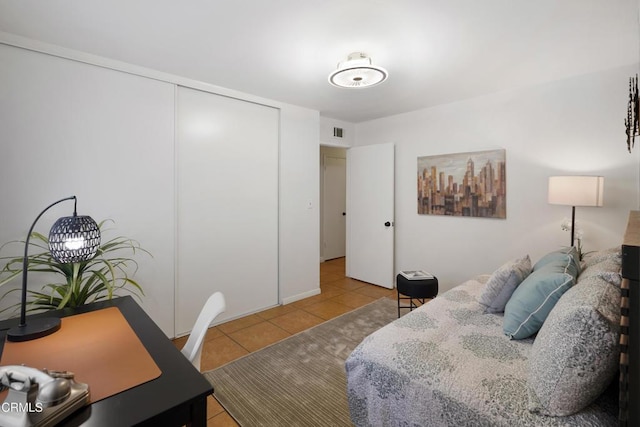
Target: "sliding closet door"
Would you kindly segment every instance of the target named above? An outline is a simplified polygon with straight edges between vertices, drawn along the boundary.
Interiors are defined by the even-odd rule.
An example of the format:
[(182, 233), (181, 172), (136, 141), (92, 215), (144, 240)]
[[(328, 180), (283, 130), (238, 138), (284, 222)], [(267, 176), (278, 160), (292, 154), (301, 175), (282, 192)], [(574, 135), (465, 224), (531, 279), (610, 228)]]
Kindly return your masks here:
[(216, 321), (239, 316), (278, 304), (278, 170), (279, 110), (261, 105), (196, 90), (178, 87), (177, 108), (177, 257), (178, 261), (176, 311), (176, 334), (184, 334), (191, 329), (198, 313), (209, 295), (216, 291), (224, 292), (228, 309)]

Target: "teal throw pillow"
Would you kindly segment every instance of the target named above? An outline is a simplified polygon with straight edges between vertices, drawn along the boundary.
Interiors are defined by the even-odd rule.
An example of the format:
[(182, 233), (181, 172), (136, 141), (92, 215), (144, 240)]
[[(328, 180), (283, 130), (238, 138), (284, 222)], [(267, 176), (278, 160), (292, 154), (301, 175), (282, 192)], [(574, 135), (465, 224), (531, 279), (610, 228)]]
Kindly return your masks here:
[(575, 283), (576, 276), (570, 273), (575, 271), (571, 257), (566, 257), (550, 261), (532, 272), (516, 289), (505, 307), (503, 329), (504, 333), (512, 339), (524, 339), (537, 333), (560, 297)]
[(567, 257), (570, 257), (571, 260), (572, 270), (568, 272), (576, 277), (580, 274), (581, 270), (581, 265), (576, 247), (569, 247), (550, 252), (544, 256), (537, 262), (534, 264), (533, 269), (534, 271), (544, 266), (550, 262), (558, 261), (559, 260), (563, 260)]

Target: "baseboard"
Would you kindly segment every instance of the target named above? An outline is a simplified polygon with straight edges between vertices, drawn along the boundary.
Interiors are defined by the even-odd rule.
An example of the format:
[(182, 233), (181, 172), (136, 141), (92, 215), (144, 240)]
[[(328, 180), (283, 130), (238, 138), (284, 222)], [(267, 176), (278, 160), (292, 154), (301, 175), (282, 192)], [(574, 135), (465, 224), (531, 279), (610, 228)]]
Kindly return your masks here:
[(321, 256), (320, 259), (320, 263), (322, 263), (326, 261), (324, 257)]
[(284, 305), (307, 298), (313, 296), (317, 295), (321, 293), (321, 290), (322, 289), (318, 288), (313, 290), (289, 297), (285, 298), (282, 300), (282, 304)]

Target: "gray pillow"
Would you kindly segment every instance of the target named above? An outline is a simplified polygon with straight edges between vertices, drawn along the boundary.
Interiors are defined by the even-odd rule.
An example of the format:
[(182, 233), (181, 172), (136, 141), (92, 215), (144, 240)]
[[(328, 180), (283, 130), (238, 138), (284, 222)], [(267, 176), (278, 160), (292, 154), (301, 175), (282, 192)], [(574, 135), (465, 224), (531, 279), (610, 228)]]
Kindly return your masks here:
[(612, 284), (619, 287), (621, 284), (621, 258), (606, 258), (599, 262), (586, 267), (578, 277), (578, 284), (585, 280), (595, 276), (599, 277)]
[(485, 285), (482, 293), (479, 298), (479, 303), (486, 307), (483, 313), (503, 313), (506, 305), (516, 288), (531, 272), (531, 261), (528, 254), (525, 257), (507, 262), (495, 271), (493, 273)]
[(584, 255), (583, 262), (585, 268), (592, 266), (606, 260), (614, 260), (621, 264), (621, 246), (611, 248), (597, 251), (589, 252)]
[(575, 413), (586, 407), (602, 393), (614, 378), (619, 364), (620, 289), (596, 274), (581, 281), (565, 293), (549, 315), (534, 341), (529, 358), (528, 388), (529, 402), (528, 407), (530, 411), (552, 416), (563, 416)]

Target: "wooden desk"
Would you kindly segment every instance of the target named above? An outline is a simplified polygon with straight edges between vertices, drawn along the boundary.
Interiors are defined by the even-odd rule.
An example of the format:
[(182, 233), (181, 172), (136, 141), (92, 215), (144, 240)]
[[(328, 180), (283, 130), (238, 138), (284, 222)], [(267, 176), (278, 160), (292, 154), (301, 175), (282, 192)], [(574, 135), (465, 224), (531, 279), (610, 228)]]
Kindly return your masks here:
[[(102, 426), (106, 427), (139, 425), (148, 426), (206, 426), (206, 398), (214, 392), (211, 384), (191, 364), (131, 297), (129, 296), (106, 301), (94, 303), (75, 309), (66, 309), (46, 312), (45, 317), (64, 317), (110, 307), (118, 307), (162, 372), (158, 378), (92, 404), (77, 412), (63, 422), (61, 426)], [(18, 318), (0, 322), (0, 352), (4, 344), (4, 338), (7, 329), (18, 324)], [(126, 360), (126, 353), (121, 356)]]

